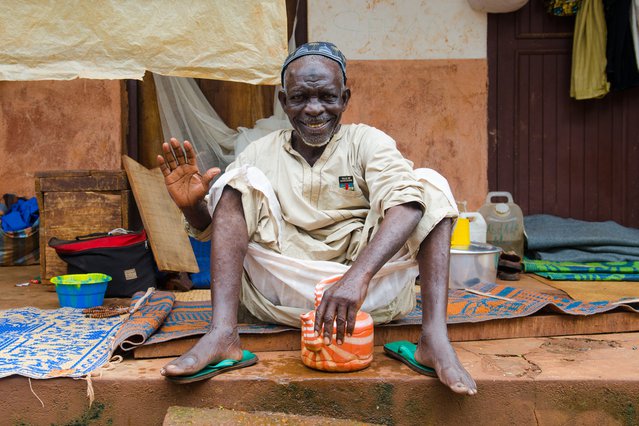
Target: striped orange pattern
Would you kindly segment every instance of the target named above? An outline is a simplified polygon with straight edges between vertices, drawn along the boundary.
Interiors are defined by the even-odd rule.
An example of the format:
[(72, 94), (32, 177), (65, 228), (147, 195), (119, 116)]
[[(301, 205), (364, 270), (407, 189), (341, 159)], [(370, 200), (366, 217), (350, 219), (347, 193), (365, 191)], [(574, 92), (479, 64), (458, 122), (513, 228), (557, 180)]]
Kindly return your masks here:
[[(301, 355), (303, 364), (317, 370), (335, 372), (348, 372), (361, 370), (369, 366), (373, 358), (374, 330), (372, 317), (367, 313), (359, 311), (356, 318), (356, 324), (352, 336), (345, 336), (343, 345), (336, 345), (335, 327), (333, 331), (331, 346), (325, 345), (321, 336), (316, 336), (314, 332), (315, 309), (301, 316), (302, 333), (301, 338)], [(318, 307), (325, 289), (342, 278), (341, 274), (320, 281), (315, 288), (315, 308)]]

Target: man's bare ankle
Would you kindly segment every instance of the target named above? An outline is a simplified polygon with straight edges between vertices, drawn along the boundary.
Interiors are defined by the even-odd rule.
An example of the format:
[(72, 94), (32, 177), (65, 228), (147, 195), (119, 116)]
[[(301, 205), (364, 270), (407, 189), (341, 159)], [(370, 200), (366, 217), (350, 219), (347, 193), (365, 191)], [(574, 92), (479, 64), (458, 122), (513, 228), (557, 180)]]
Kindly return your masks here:
[(439, 341), (444, 340), (449, 341), (446, 327), (431, 327), (427, 328), (422, 328), (419, 340), (425, 343), (435, 341)]
[(234, 338), (239, 337), (239, 334), (237, 326), (228, 326), (223, 325), (219, 326), (211, 326), (206, 334), (213, 336), (223, 338)]

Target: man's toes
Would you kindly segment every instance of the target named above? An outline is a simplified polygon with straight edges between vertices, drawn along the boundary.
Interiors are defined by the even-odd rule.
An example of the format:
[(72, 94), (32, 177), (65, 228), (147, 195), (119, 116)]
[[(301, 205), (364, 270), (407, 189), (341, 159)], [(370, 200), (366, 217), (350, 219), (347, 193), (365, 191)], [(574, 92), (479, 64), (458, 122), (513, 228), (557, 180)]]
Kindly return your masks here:
[(465, 383), (463, 378), (454, 385), (453, 391), (457, 393), (466, 394), (470, 396), (477, 394), (477, 389), (475, 384), (473, 380), (469, 378)]
[(471, 387), (467, 385), (463, 385), (463, 387), (466, 389), (462, 392), (459, 392), (470, 396), (474, 395), (477, 393), (477, 389), (475, 387)]
[(444, 370), (440, 376), (442, 382), (450, 388), (454, 392), (459, 394), (474, 395), (477, 393), (476, 385), (473, 379), (469, 376), (465, 374), (462, 368), (462, 371), (458, 371)]
[(468, 394), (470, 390), (465, 384), (461, 382), (458, 382), (449, 387), (456, 393), (463, 394)]
[(189, 374), (197, 371), (196, 366), (197, 362), (197, 358), (193, 356), (187, 356), (185, 357), (181, 357), (171, 362), (164, 367), (161, 371), (161, 375), (180, 375)]

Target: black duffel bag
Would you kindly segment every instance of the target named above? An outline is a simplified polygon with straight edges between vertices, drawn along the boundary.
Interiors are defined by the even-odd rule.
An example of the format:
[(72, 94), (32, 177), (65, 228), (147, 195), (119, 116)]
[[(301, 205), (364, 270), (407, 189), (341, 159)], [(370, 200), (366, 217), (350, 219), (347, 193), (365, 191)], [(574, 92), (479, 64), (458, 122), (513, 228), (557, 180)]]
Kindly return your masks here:
[(49, 240), (48, 245), (54, 248), (59, 257), (67, 263), (69, 274), (103, 273), (113, 277), (108, 284), (105, 297), (130, 297), (138, 291), (145, 291), (150, 287), (156, 287), (156, 267), (145, 231), (136, 232), (118, 229), (107, 233), (99, 233), (79, 236), (74, 240), (62, 240), (54, 237)]

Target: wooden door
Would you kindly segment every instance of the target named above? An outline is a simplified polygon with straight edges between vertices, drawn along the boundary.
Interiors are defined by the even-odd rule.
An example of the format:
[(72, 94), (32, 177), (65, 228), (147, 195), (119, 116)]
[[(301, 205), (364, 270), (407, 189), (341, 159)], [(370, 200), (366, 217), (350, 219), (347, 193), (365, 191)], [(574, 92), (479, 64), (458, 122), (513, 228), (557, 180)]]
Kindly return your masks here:
[(544, 10), (542, 0), (533, 0), (516, 13), (489, 15), (488, 28), (489, 98), (489, 187), (491, 191), (509, 191), (526, 215), (544, 213), (590, 221), (613, 220), (626, 226), (639, 227), (639, 88), (608, 94), (603, 99), (578, 101), (569, 97), (574, 18), (549, 16)]

